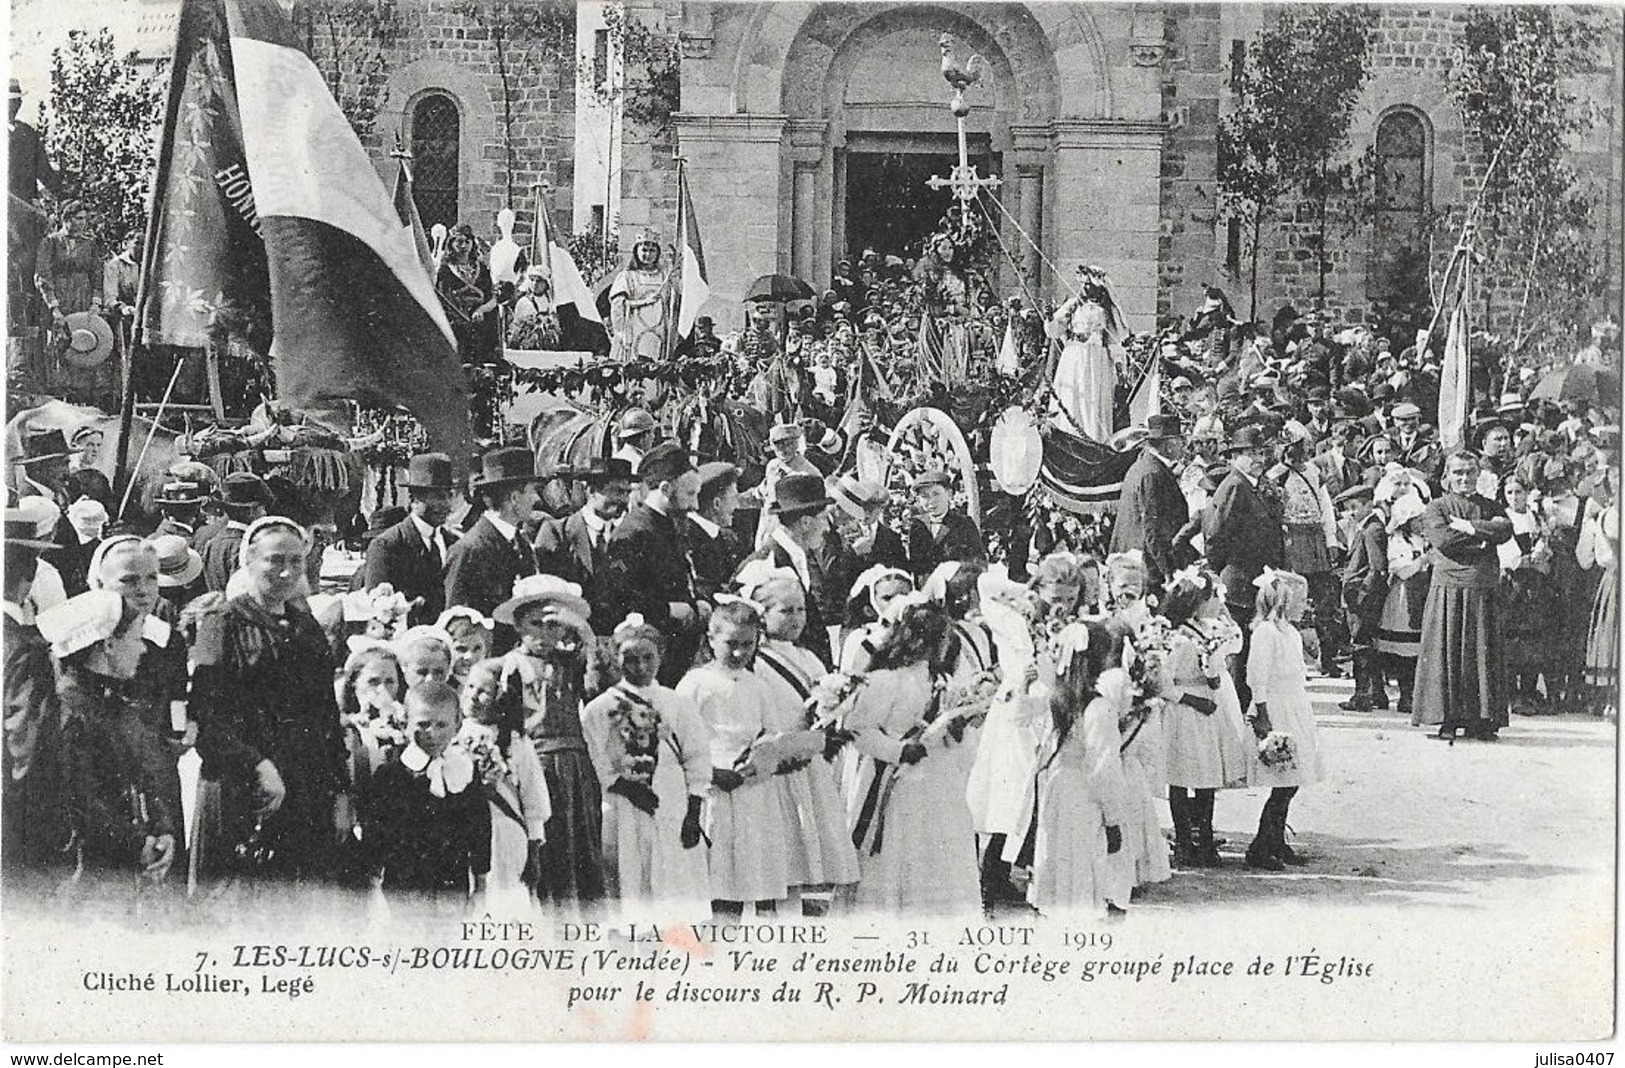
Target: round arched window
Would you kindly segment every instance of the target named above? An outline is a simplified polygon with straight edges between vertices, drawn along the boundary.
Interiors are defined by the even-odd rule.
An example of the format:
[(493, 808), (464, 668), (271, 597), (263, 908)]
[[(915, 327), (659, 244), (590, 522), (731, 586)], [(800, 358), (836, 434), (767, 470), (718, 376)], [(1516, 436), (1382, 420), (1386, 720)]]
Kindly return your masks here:
[(447, 93), (437, 90), (421, 96), (412, 107), (410, 137), (413, 166), (413, 194), (422, 223), (426, 229), (438, 223), (451, 227), (458, 221), (461, 117), (456, 101)]

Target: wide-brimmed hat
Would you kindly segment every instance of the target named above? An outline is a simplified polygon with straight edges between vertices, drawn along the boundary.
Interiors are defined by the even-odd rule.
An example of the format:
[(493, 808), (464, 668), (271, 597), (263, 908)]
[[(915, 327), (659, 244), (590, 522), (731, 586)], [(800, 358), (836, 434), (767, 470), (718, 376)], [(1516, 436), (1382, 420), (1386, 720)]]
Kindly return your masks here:
[(522, 447), (510, 447), (490, 450), (481, 459), (481, 473), (472, 480), (473, 488), (480, 489), (514, 485), (541, 480), (535, 468), (535, 460), (529, 450)]
[(885, 507), (889, 499), (889, 494), (885, 487), (877, 482), (859, 478), (854, 473), (847, 473), (826, 482), (826, 490), (835, 505), (852, 517), (861, 520)]
[(26, 430), (23, 442), (24, 456), (20, 462), (26, 465), (50, 460), (66, 458), (72, 454), (63, 431), (58, 428), (41, 428)]
[(1183, 436), (1185, 431), (1181, 420), (1177, 413), (1153, 413), (1146, 418), (1147, 440), (1153, 441), (1164, 440)]
[(195, 481), (175, 480), (164, 483), (155, 499), (155, 503), (161, 506), (168, 505), (176, 506), (199, 505), (208, 499), (209, 493), (205, 486)]
[(64, 317), (67, 343), (62, 355), (64, 360), (71, 365), (84, 368), (95, 367), (105, 362), (112, 352), (113, 338), (111, 327), (100, 315), (92, 312), (74, 312)]
[(1267, 448), (1274, 443), (1272, 438), (1258, 425), (1244, 425), (1236, 430), (1225, 444), (1222, 451), (1227, 454), (1247, 450)]
[(8, 507), (4, 514), (4, 539), (6, 545), (45, 551), (57, 548), (58, 544), (40, 534), (38, 518), (29, 514), (25, 509)]
[(616, 433), (619, 438), (624, 439), (632, 437), (655, 430), (657, 426), (656, 422), (650, 412), (640, 407), (635, 407), (627, 410), (620, 418), (617, 424)]
[(776, 444), (793, 440), (805, 436), (800, 424), (793, 422), (776, 424), (770, 429), (769, 438), (771, 443)]
[(406, 489), (451, 491), (455, 489), (453, 466), (450, 455), (434, 452), (411, 456), (403, 478), (398, 479), (398, 486)]
[(590, 639), (591, 631), (585, 622), (591, 616), (591, 606), (582, 595), (580, 586), (553, 575), (542, 574), (522, 577), (514, 583), (512, 596), (494, 609), (493, 618), (495, 622), (513, 627), (517, 613), (532, 605), (547, 605), (554, 616), (563, 622), (584, 630)]
[(167, 478), (172, 481), (194, 482), (202, 486), (211, 495), (219, 485), (220, 478), (217, 472), (207, 464), (197, 460), (183, 460), (172, 464), (165, 472)]
[(269, 488), (264, 479), (250, 472), (234, 472), (223, 480), (221, 494), (221, 505), (226, 508), (244, 508), (256, 505), (270, 507), (272, 503), (272, 496)]
[(618, 480), (630, 481), (635, 475), (630, 461), (622, 457), (612, 457), (594, 456), (585, 462), (572, 466), (569, 476), (593, 485)]
[(770, 513), (784, 517), (822, 510), (834, 503), (827, 494), (824, 479), (818, 475), (797, 475), (785, 475), (779, 479), (774, 489), (774, 499), (769, 508)]
[(176, 534), (165, 534), (152, 538), (151, 543), (157, 555), (159, 568), (158, 583), (161, 588), (176, 588), (191, 585), (203, 574), (203, 563), (200, 554), (191, 548), (183, 536)]

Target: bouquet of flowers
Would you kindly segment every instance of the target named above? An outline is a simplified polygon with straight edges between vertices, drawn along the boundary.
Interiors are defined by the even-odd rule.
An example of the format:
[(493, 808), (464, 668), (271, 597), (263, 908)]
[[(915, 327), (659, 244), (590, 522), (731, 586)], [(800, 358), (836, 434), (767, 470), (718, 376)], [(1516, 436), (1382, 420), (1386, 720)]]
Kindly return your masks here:
[(462, 750), (473, 763), (476, 777), (488, 787), (494, 787), (504, 780), (514, 782), (514, 775), (512, 769), (497, 743), (497, 736), (495, 728), (469, 720), (464, 723), (452, 745)]
[(823, 675), (815, 682), (805, 705), (811, 729), (824, 735), (823, 757), (831, 761), (837, 752), (854, 736), (840, 726), (840, 712), (867, 681), (866, 676), (835, 672)]
[(1271, 730), (1258, 742), (1258, 754), (1260, 762), (1267, 767), (1288, 770), (1294, 765), (1296, 754), (1296, 746), (1290, 734), (1283, 732)]
[(1126, 667), (1131, 688), (1130, 710), (1120, 726), (1127, 735), (1137, 722), (1143, 721), (1151, 712), (1155, 702), (1162, 700), (1168, 685), (1166, 662), (1171, 630), (1165, 617), (1149, 614), (1135, 629), (1125, 649)]
[(387, 759), (388, 755), (404, 749), (409, 741), (406, 726), (406, 713), (403, 705), (393, 700), (371, 707), (362, 709), (348, 717), (349, 722), (368, 745), (377, 750)]
[(625, 763), (622, 769), (622, 777), (646, 786), (651, 786), (658, 763), (659, 730), (661, 722), (659, 712), (649, 703), (617, 694), (617, 701), (610, 714), (611, 723), (622, 742), (625, 754)]
[(999, 687), (998, 674), (991, 672), (981, 672), (963, 682), (943, 686), (936, 717), (920, 733), (919, 740), (928, 746), (948, 733), (957, 741), (962, 739), (965, 731), (983, 721)]

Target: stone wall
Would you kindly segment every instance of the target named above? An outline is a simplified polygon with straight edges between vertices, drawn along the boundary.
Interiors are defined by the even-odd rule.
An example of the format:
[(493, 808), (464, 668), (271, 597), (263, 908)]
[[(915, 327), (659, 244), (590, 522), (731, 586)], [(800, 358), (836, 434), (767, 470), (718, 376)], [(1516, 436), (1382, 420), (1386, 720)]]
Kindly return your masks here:
[[(485, 21), (464, 15), (465, 5), (454, 0), (410, 0), (400, 5), (406, 29), (397, 46), (387, 51), (387, 84), (377, 121), (365, 144), (387, 180), (392, 181), (396, 164), (389, 156), (398, 133), (406, 140), (413, 100), (430, 89), (446, 90), (456, 98), (461, 112), (461, 171), (459, 215), (488, 240), (496, 235), (495, 215), (503, 206), (512, 206), (519, 217), (515, 235), (522, 245), (529, 241), (534, 219), (532, 186), (544, 182), (550, 186), (555, 223), (568, 227), (574, 174), (574, 85), (573, 30), (562, 37), (563, 48), (523, 40), (497, 30), (491, 5), (483, 5)], [(536, 0), (540, 3), (556, 3), (567, 27), (573, 24), (573, 8), (562, 0)], [(503, 66), (507, 74), (507, 107), (504, 98)]]
[[(1242, 317), (1248, 314), (1249, 283), (1245, 237), (1238, 270), (1225, 267), (1226, 221), (1217, 204), (1216, 141), (1219, 117), (1230, 107), (1229, 80), (1233, 43), (1253, 40), (1280, 8), (1273, 6), (1187, 4), (1165, 8), (1165, 35), (1169, 43), (1162, 79), (1164, 118), (1169, 124), (1163, 155), (1159, 318), (1191, 314), (1201, 301), (1204, 281), (1223, 286)], [(1357, 106), (1350, 132), (1349, 155), (1361, 154), (1373, 144), (1378, 121), (1395, 107), (1412, 109), (1424, 118), (1430, 145), (1429, 204), (1443, 217), (1434, 249), (1434, 276), (1442, 270), (1456, 232), (1453, 224), (1480, 185), (1488, 156), (1469, 142), (1448, 91), (1447, 74), (1466, 13), (1460, 8), (1387, 5), (1380, 8), (1371, 51), (1372, 76)], [(1266, 230), (1260, 260), (1257, 315), (1265, 319), (1286, 302), (1304, 312), (1316, 306), (1318, 287), (1314, 211), (1308, 204), (1290, 204)], [(1603, 190), (1613, 189), (1598, 214), (1600, 246), (1611, 250), (1619, 241), (1618, 12), (1614, 12), (1613, 56), (1600, 58), (1596, 70), (1576, 72), (1576, 88), (1596, 101), (1605, 122), (1577, 144), (1573, 162)], [(1340, 223), (1329, 226), (1326, 316), (1332, 325), (1366, 321), (1372, 306), (1371, 226), (1367, 223), (1348, 233)]]

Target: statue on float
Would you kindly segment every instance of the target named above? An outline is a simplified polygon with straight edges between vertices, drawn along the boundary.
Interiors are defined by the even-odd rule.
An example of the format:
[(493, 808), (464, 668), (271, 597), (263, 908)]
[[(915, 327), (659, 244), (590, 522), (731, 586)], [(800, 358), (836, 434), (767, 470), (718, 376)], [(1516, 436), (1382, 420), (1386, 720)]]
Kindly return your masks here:
[(667, 339), (666, 319), (668, 311), (666, 297), (668, 274), (662, 265), (661, 247), (652, 231), (645, 231), (634, 244), (629, 262), (613, 282), (609, 293), (611, 318), (612, 360), (627, 361), (637, 359), (656, 360), (664, 358)]
[(1113, 434), (1113, 409), (1117, 375), (1113, 341), (1123, 328), (1106, 274), (1098, 267), (1080, 266), (1078, 270), (1078, 292), (1056, 310), (1047, 326), (1048, 336), (1064, 342), (1051, 383), (1059, 411), (1055, 421), (1058, 426), (1097, 442), (1107, 442)]

